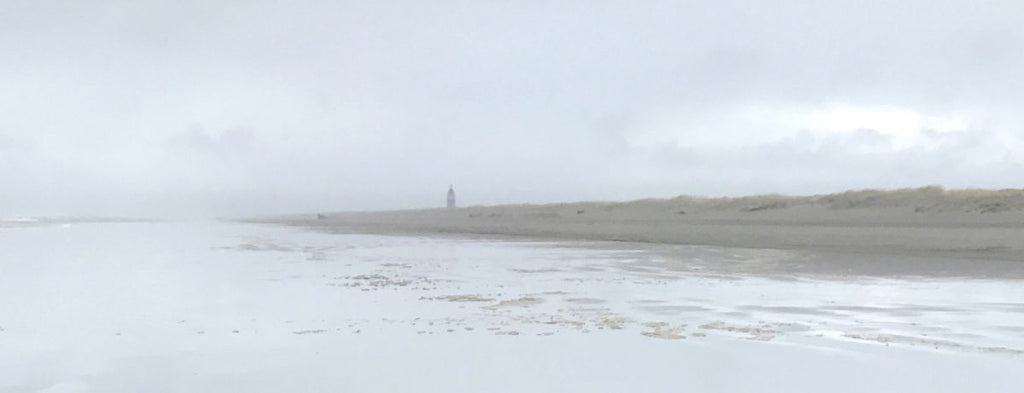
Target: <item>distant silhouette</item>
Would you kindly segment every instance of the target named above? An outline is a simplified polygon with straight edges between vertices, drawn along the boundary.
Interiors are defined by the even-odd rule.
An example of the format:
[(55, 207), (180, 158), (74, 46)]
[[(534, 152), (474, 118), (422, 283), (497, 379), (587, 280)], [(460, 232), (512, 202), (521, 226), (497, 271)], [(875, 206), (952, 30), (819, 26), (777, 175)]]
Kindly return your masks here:
[(447, 208), (450, 209), (454, 209), (456, 208), (456, 204), (455, 193), (453, 187), (450, 185), (447, 195)]

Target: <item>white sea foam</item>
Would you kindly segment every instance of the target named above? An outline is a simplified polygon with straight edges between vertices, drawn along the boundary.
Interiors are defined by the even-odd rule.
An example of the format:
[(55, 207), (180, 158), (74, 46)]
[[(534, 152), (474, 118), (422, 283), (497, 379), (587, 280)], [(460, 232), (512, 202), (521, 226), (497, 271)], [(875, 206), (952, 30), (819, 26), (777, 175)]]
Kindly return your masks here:
[(9, 218), (0, 218), (0, 222), (13, 223), (35, 223), (41, 221), (37, 218), (29, 217), (13, 217)]
[(42, 225), (41, 219), (30, 217), (0, 217), (0, 230), (32, 227)]

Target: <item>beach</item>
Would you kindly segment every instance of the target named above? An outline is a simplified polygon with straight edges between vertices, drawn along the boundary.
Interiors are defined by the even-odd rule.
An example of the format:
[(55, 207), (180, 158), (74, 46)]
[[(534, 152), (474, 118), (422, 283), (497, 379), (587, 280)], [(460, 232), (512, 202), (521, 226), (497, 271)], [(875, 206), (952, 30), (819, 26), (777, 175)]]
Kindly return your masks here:
[[(183, 392), (237, 390), (256, 392), (346, 390), (363, 391), (675, 391), (684, 390), (738, 392), (767, 389), (785, 391), (1014, 391), (1024, 380), (1018, 372), (1024, 358), (1024, 292), (1015, 276), (1014, 244), (994, 251), (929, 249), (925, 239), (903, 250), (796, 247), (757, 248), (655, 241), (651, 238), (595, 239), (625, 233), (636, 237), (645, 223), (629, 204), (580, 204), (300, 216), (245, 222), (207, 221), (186, 222), (20, 219), (0, 228), (0, 392)], [(958, 227), (933, 225), (881, 227), (885, 231), (956, 231)], [(645, 201), (651, 218), (667, 228), (676, 225), (657, 215), (665, 201)], [(756, 231), (736, 223), (718, 224), (757, 241)], [(638, 220), (621, 227), (607, 221), (617, 214)], [(605, 229), (578, 235), (587, 222)], [(1005, 221), (984, 228), (1015, 228)], [(714, 227), (696, 221), (685, 228)], [(986, 252), (1009, 257), (985, 260)], [(529, 227), (549, 232), (522, 233)], [(801, 229), (811, 224), (787, 223)]]
[(695, 245), (755, 249), (789, 250), (799, 252), (799, 258), (776, 261), (774, 265), (746, 266), (749, 270), (734, 271), (773, 274), (967, 277), (1024, 279), (1024, 192), (1018, 190), (996, 191), (965, 190), (949, 191), (932, 187), (891, 191), (855, 191), (821, 196), (791, 197), (774, 195), (716, 199), (685, 197), (624, 202), (588, 202), (541, 205), (521, 205), (373, 212), (308, 214), (280, 217), (264, 221), (342, 233), (417, 234), (516, 237), (563, 240), (590, 240), (645, 243), (657, 250), (672, 245)]

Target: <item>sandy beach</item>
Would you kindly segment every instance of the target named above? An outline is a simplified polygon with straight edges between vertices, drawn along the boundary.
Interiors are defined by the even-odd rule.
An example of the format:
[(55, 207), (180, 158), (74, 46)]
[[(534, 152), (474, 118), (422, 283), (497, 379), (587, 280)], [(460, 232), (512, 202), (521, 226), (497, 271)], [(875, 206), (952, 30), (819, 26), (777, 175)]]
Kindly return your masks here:
[(675, 391), (682, 390), (741, 392), (768, 386), (785, 391), (1016, 391), (1024, 349), (1023, 254), (1018, 193), (920, 189), (807, 197), (768, 196), (731, 199), (682, 198), (628, 202), (506, 206), (363, 213), (318, 213), (248, 222), (157, 222), (12, 218), (1, 222), (0, 240), (0, 310), (0, 392), (172, 392), (221, 391), (224, 385), (253, 392), (344, 390), (369, 391)]
[(587, 202), (541, 205), (517, 205), (377, 212), (327, 213), (289, 216), (264, 221), (300, 226), (341, 233), (411, 234), (509, 236), (539, 239), (616, 241), (646, 243), (655, 251), (672, 255), (672, 246), (707, 246), (792, 251), (789, 257), (757, 265), (731, 266), (719, 265), (703, 267), (728, 272), (782, 274), (967, 277), (1017, 279), (1024, 277), (1024, 190), (946, 190), (936, 187), (887, 191), (852, 191), (836, 194), (798, 197), (770, 195), (735, 198), (708, 198), (684, 197), (623, 202)]
[(312, 391), (430, 391), (563, 392), (680, 391), (749, 392), (768, 386), (779, 391), (844, 391), (1012, 392), (1024, 382), (1019, 371), (1024, 354), (1024, 295), (1018, 281), (920, 278), (788, 279), (702, 271), (695, 267), (771, 265), (800, 251), (612, 242), (464, 239), (457, 236), (392, 236), (324, 233), (295, 227), (218, 222), (55, 223), (0, 229), (0, 270), (0, 347), (0, 392), (215, 392), (228, 387), (249, 392)]

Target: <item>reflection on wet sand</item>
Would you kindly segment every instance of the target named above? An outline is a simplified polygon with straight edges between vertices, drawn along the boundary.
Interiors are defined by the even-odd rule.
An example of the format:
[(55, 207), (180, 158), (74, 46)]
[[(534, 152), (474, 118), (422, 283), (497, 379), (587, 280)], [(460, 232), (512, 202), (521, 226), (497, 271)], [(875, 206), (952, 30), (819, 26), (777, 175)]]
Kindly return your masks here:
[[(385, 290), (410, 295), (394, 300), (425, 310), (410, 318), (388, 318), (384, 309), (380, 320), (362, 323), (405, 324), (416, 328), (419, 334), (462, 334), (477, 332), (500, 335), (535, 335), (582, 334), (604, 331), (663, 339), (740, 339), (777, 342), (786, 341), (826, 347), (849, 341), (959, 351), (1011, 354), (1021, 353), (1024, 343), (1018, 333), (1024, 329), (1023, 304), (989, 299), (1004, 299), (1012, 281), (896, 278), (785, 276), (759, 274), (748, 267), (795, 257), (790, 252), (766, 250), (733, 250), (704, 247), (676, 248), (677, 254), (610, 249), (594, 242), (577, 249), (564, 244), (527, 243), (459, 242), (459, 247), (487, 249), (507, 255), (497, 258), (423, 256), (405, 259), (383, 247), (289, 245), (263, 244), (254, 238), (235, 246), (224, 246), (224, 250), (302, 254), (316, 249), (318, 267), (332, 272), (322, 284), (339, 290), (364, 292)], [(432, 242), (398, 237), (391, 241)], [(296, 255), (295, 263), (314, 263)], [(325, 332), (329, 329), (311, 329), (304, 332)]]

